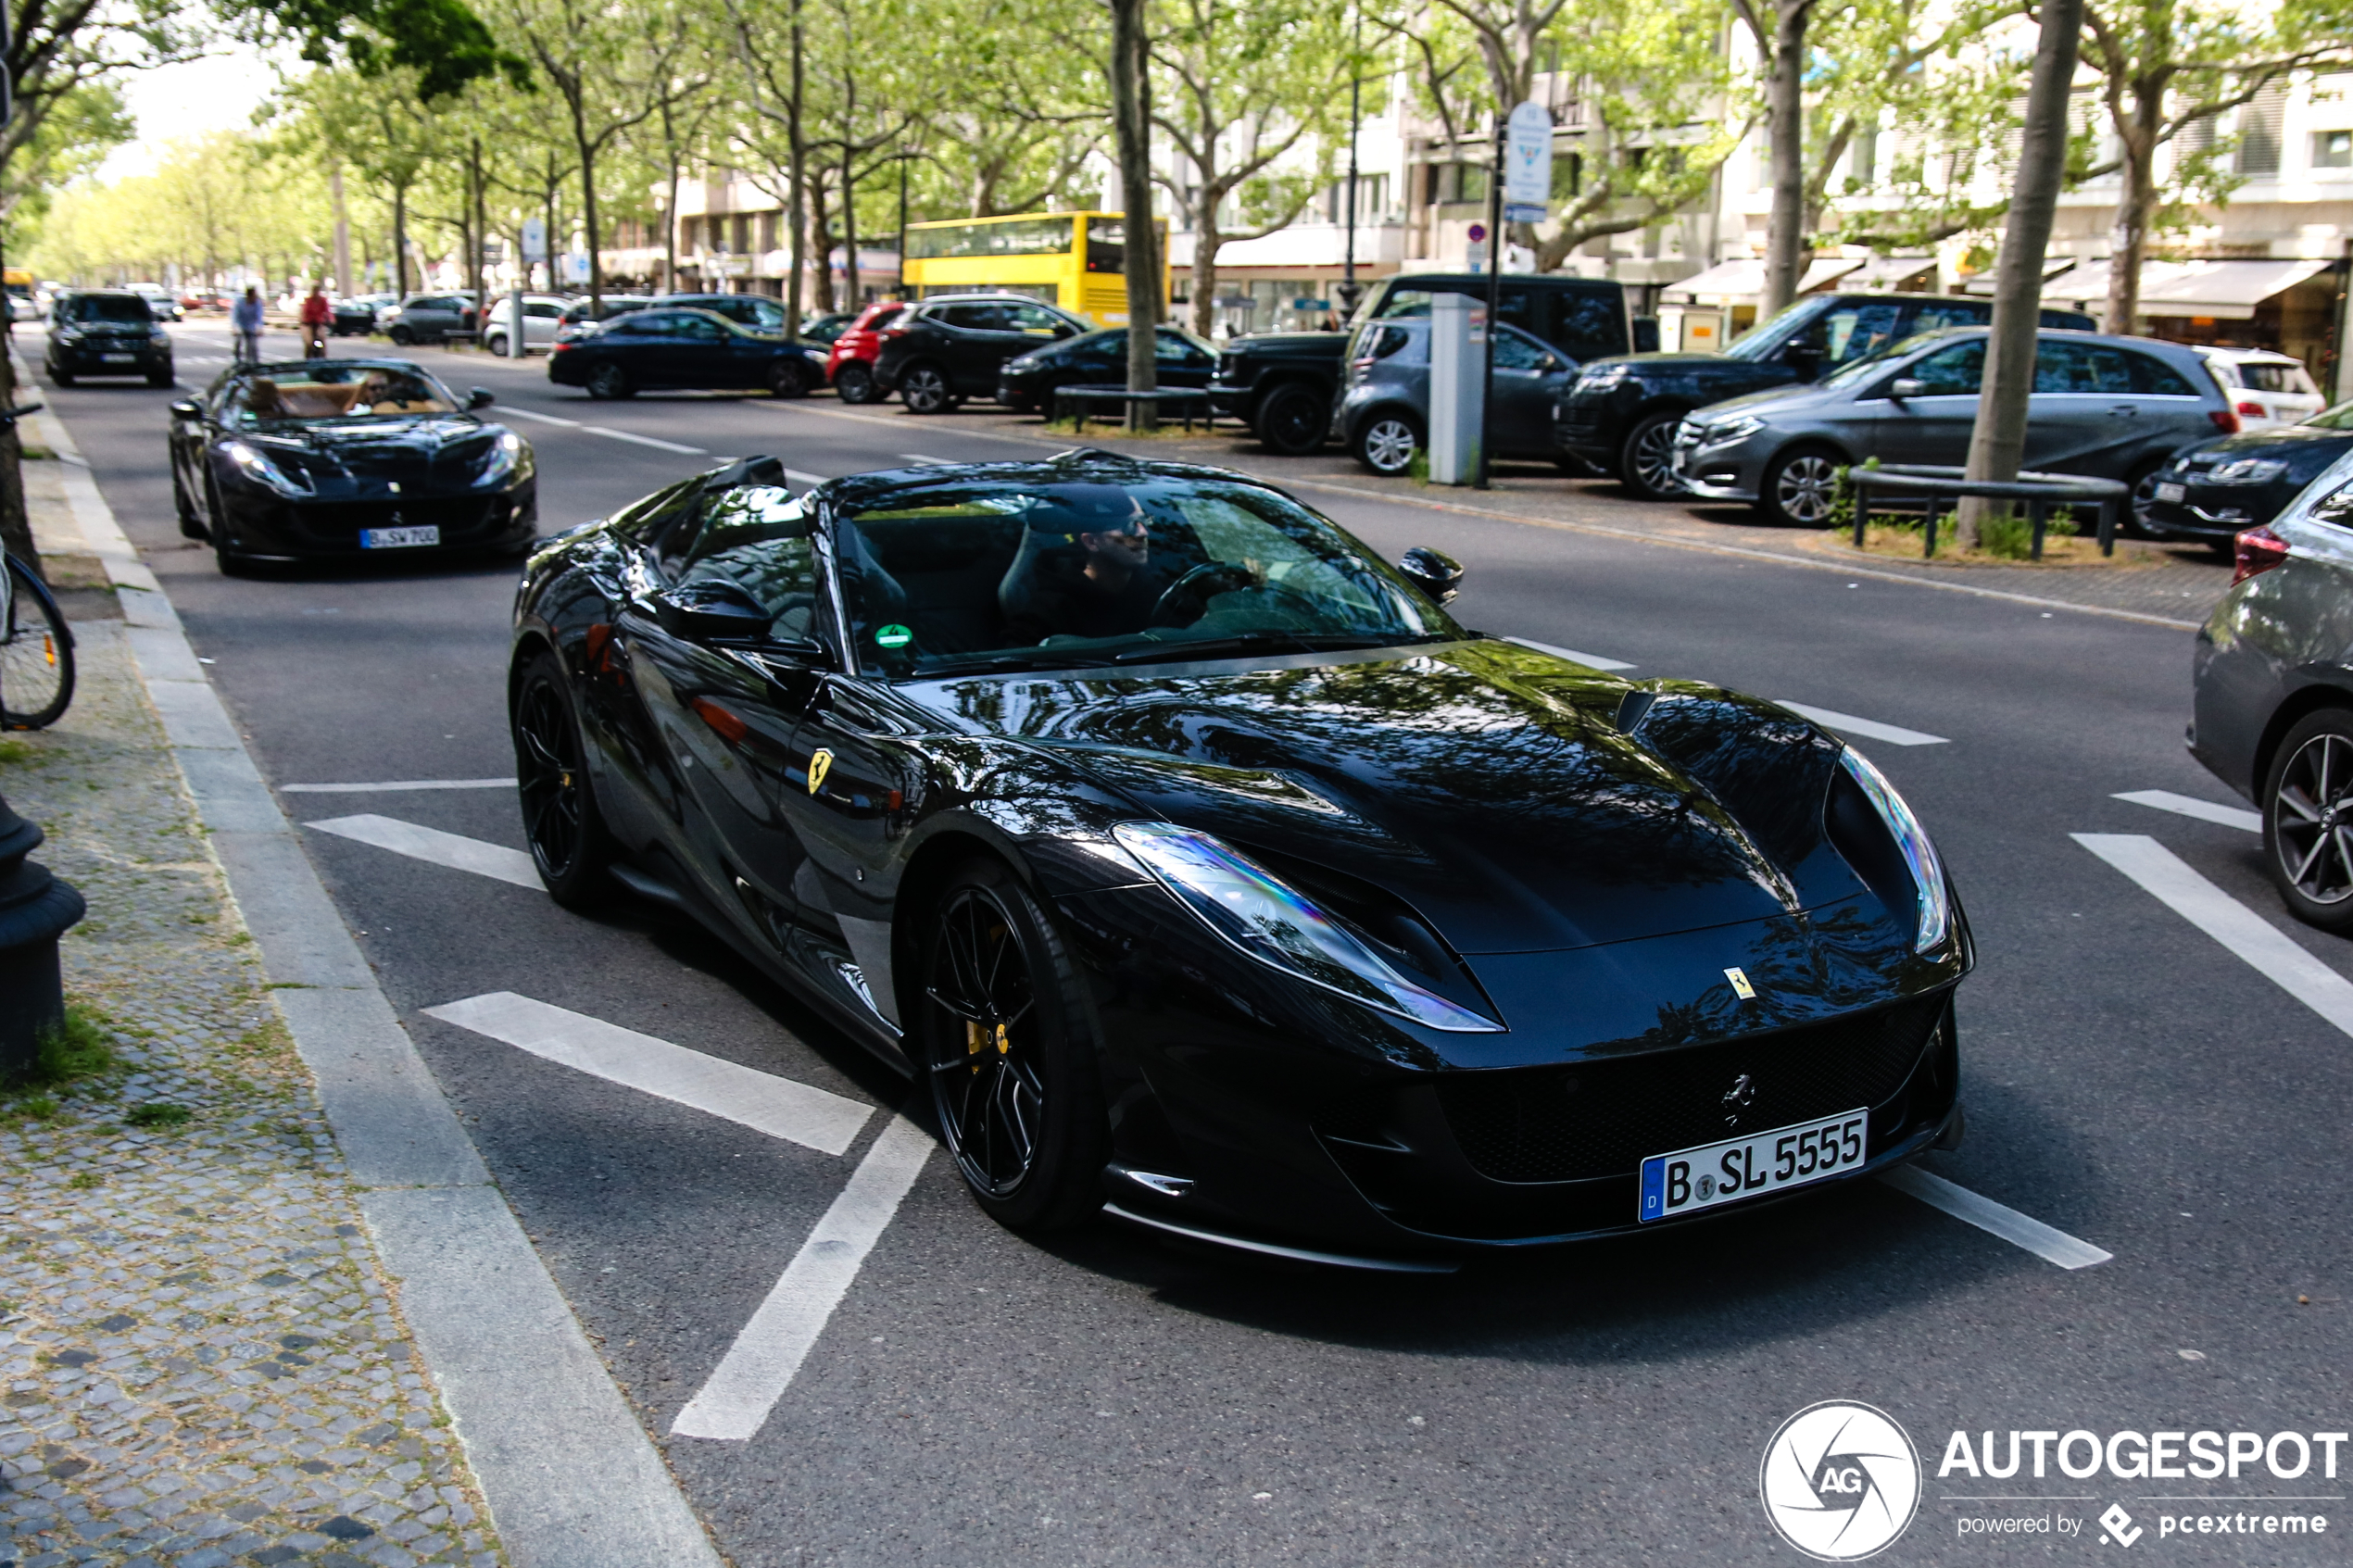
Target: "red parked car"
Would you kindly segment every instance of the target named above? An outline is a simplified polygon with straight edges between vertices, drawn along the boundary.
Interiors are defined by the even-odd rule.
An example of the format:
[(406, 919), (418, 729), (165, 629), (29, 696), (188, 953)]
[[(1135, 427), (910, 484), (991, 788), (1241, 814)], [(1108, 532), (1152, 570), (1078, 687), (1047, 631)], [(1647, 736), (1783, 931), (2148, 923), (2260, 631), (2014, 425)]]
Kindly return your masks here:
[(907, 307), (905, 301), (883, 301), (866, 307), (832, 343), (826, 367), (827, 377), (842, 403), (864, 404), (879, 398), (872, 369), (880, 350), (882, 330)]

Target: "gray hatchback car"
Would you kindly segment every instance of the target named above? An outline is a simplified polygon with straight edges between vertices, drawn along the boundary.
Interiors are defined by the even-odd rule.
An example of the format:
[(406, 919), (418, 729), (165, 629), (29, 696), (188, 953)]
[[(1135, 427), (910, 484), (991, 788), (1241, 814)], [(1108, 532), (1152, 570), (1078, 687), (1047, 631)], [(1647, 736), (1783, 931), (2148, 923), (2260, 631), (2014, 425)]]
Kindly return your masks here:
[[(1342, 394), (1335, 409), (1332, 433), (1367, 470), (1385, 476), (1403, 475), (1427, 438), (1430, 370), (1428, 318), (1397, 318), (1370, 322), (1357, 332)], [(1578, 364), (1531, 334), (1505, 323), (1495, 344), (1491, 411), (1493, 458), (1566, 463), (1554, 448), (1553, 409), (1557, 395), (1576, 372)]]
[(2191, 753), (2226, 784), (2261, 808), (2264, 859), (2287, 907), (2299, 920), (2342, 935), (2353, 935), (2353, 453), (2346, 453), (2312, 481), (2271, 523), (2237, 535), (2235, 582), (2198, 633), (2194, 659), (2194, 716), (2187, 738)]
[[(1748, 502), (1784, 525), (1820, 526), (1830, 518), (1839, 468), (1874, 458), (1890, 464), (1961, 465), (1975, 422), (1988, 331), (1979, 326), (1922, 334), (1843, 367), (1817, 384), (1768, 389), (1693, 411), (1678, 429), (1673, 465), (1686, 493), (1700, 499)], [(2121, 480), (2134, 486), (2136, 510), (2145, 505), (2157, 473), (2175, 450), (2237, 429), (2236, 417), (2194, 349), (2156, 340), (2047, 330), (2040, 332), (2024, 458), (2025, 469)]]

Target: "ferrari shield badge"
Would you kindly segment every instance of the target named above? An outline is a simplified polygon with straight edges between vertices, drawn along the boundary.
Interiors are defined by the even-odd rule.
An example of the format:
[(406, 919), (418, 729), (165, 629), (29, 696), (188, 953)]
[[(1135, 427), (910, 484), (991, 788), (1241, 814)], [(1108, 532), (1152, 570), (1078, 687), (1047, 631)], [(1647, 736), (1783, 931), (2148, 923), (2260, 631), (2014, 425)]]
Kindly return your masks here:
[(833, 756), (829, 749), (820, 748), (812, 755), (808, 770), (808, 792), (813, 796), (820, 790), (834, 760)]
[[(1743, 1000), (1754, 999), (1757, 993), (1741, 967), (1730, 967), (1722, 971), (1737, 997)], [(814, 774), (812, 763), (812, 779)]]

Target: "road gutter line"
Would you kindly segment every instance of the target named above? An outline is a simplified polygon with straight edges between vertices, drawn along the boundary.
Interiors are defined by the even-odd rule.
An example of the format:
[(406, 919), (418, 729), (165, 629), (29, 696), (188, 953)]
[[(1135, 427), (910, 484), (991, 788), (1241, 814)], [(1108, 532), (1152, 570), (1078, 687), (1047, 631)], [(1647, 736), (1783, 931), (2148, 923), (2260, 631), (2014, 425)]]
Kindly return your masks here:
[(2146, 835), (2077, 834), (2070, 835), (2339, 1030), (2353, 1036), (2353, 984), (2156, 841)]
[(1928, 1205), (2069, 1270), (2079, 1270), (2112, 1261), (2113, 1254), (1931, 1173), (1908, 1165), (1881, 1173), (1881, 1182)]
[[(1696, 551), (1980, 596), (2054, 610), (2061, 609), (2173, 629), (2196, 631), (2202, 623), (2107, 607), (2087, 605), (1828, 560), (1819, 560), (1737, 546), (1669, 538), (1605, 524), (1534, 518), (1504, 511), (1388, 493), (1327, 481), (1252, 475), (1249, 477), (1278, 488), (1300, 488), (1557, 531), (1579, 533), (1652, 546)], [(958, 436), (1068, 450), (1065, 441), (978, 430), (958, 430)], [(758, 407), (887, 426), (889, 419), (804, 405)]]
[[(118, 590), (126, 639), (227, 885), (256, 946), (297, 1049), (311, 1071), (385, 1270), (399, 1283), (399, 1306), (471, 1461), (495, 1525), (515, 1568), (721, 1568), (717, 1552), (586, 1337), (400, 1023), (193, 652), (169, 597), (121, 531), (85, 466), (65, 468), (65, 492), (82, 535)], [(52, 451), (81, 456), (62, 420), (48, 410), (31, 417)]]
[(490, 779), (459, 780), (420, 780), (353, 783), (309, 783), (283, 784), (276, 786), (281, 794), (298, 793), (340, 794), (424, 790), (432, 791), (515, 788), (519, 783), (515, 777)]
[(935, 1146), (931, 1135), (904, 1117), (894, 1114), (867, 1151), (849, 1184), (824, 1216), (708, 1380), (673, 1420), (673, 1436), (731, 1441), (749, 1440), (763, 1425), (855, 1279), (866, 1256), (889, 1223)]

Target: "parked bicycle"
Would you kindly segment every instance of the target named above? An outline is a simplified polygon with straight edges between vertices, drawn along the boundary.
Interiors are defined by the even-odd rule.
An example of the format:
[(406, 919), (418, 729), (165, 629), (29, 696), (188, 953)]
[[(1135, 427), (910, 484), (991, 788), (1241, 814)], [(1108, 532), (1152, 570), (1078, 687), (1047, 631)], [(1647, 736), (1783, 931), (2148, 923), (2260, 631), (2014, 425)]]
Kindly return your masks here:
[(52, 593), (35, 573), (11, 554), (0, 577), (0, 730), (31, 730), (49, 726), (64, 714), (71, 701), (75, 684), (74, 644), (68, 623)]

